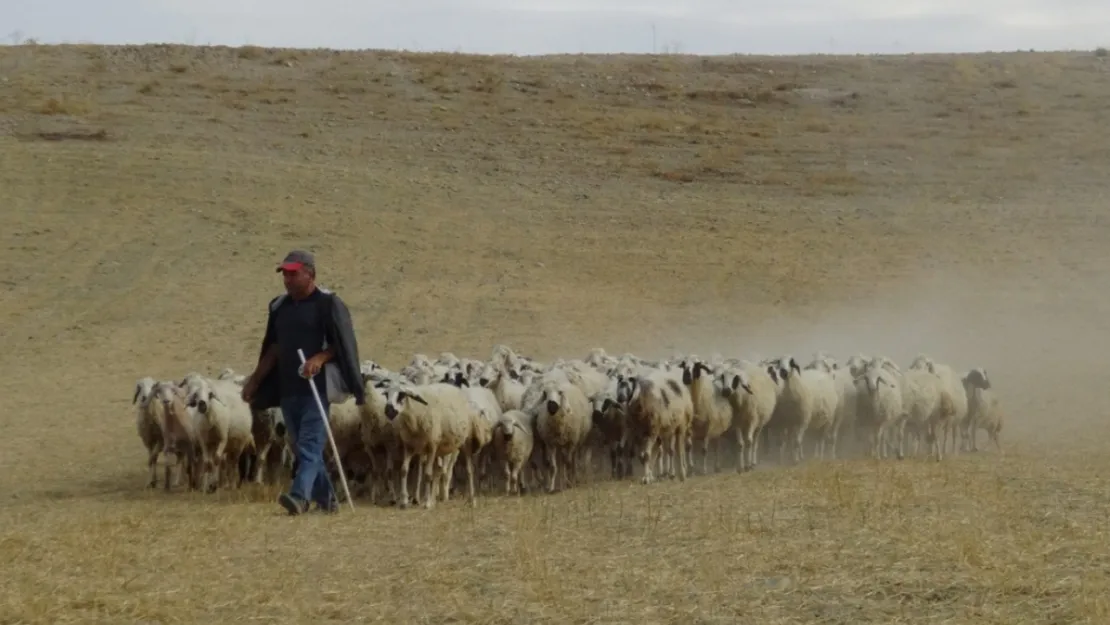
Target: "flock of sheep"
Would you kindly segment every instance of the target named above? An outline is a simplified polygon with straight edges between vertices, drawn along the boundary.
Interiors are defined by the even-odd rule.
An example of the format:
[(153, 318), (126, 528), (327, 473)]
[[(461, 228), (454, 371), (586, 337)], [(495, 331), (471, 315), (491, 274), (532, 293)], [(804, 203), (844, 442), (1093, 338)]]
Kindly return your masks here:
[[(598, 347), (584, 358), (541, 363), (498, 344), (487, 362), (444, 353), (434, 362), (419, 353), (401, 371), (391, 371), (370, 360), (362, 364), (367, 401), (360, 407), (351, 400), (330, 407), (329, 421), (342, 467), (358, 492), (368, 491), (371, 501), (381, 501), (382, 490), (401, 508), (414, 503), (430, 508), (464, 486), (472, 504), (479, 485), (515, 494), (539, 488), (552, 492), (575, 485), (593, 465), (596, 450), (612, 479), (631, 478), (638, 462), (642, 484), (650, 484), (661, 476), (683, 480), (699, 465), (702, 474), (719, 470), (730, 452), (737, 472), (751, 471), (758, 463), (761, 449), (778, 449), (780, 461), (802, 462), (809, 444), (817, 458), (835, 458), (859, 449), (878, 459), (924, 452), (941, 461), (945, 452), (977, 451), (976, 433), (982, 428), (998, 449), (1003, 415), (984, 368), (963, 372), (919, 354), (905, 370), (886, 357), (853, 356), (843, 364), (821, 353), (803, 367), (792, 355), (758, 361), (686, 356), (650, 362), (629, 354), (614, 358)], [(243, 377), (226, 368), (216, 379), (192, 372), (179, 382), (140, 378), (134, 392), (138, 431), (148, 453), (151, 488), (158, 485), (158, 467), (164, 468), (164, 488), (186, 481), (189, 489), (213, 490), (246, 482), (285, 483), (296, 469), (279, 408), (254, 412), (240, 397)], [(329, 473), (337, 477), (334, 454), (328, 449)]]

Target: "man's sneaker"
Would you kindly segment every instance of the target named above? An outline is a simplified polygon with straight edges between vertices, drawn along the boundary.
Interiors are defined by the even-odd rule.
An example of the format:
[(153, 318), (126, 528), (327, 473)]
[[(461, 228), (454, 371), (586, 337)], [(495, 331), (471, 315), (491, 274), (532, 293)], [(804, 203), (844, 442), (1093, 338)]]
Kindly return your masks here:
[(287, 510), (290, 515), (298, 515), (305, 512), (307, 509), (307, 502), (302, 501), (295, 497), (287, 493), (284, 493), (278, 497), (278, 503)]

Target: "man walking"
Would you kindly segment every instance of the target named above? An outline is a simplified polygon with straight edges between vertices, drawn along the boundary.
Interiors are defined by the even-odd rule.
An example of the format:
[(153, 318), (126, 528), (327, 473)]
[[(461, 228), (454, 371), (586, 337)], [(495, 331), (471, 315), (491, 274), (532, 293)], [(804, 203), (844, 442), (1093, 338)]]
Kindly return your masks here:
[[(296, 468), (290, 489), (279, 497), (279, 502), (292, 516), (306, 512), (310, 501), (315, 501), (319, 509), (329, 512), (338, 510), (338, 502), (326, 470), (323, 453), (328, 440), (324, 421), (332, 403), (353, 394), (359, 406), (366, 400), (360, 371), (357, 342), (347, 307), (337, 295), (316, 285), (316, 267), (313, 255), (306, 251), (294, 250), (287, 255), (277, 269), (283, 276), (286, 293), (270, 300), (267, 326), (257, 366), (244, 385), (242, 395), (255, 411), (280, 405), (288, 432), (295, 444)], [(320, 414), (309, 383), (315, 384), (325, 413)], [(305, 357), (302, 375), (298, 349), (303, 350)]]

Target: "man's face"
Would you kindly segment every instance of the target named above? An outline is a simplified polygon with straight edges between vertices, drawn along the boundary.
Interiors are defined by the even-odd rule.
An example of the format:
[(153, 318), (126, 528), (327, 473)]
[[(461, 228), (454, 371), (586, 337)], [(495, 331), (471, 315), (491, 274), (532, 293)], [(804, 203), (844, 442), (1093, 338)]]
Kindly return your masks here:
[(311, 286), (313, 277), (307, 268), (303, 267), (295, 270), (282, 269), (284, 283), (287, 293), (294, 296), (306, 293)]

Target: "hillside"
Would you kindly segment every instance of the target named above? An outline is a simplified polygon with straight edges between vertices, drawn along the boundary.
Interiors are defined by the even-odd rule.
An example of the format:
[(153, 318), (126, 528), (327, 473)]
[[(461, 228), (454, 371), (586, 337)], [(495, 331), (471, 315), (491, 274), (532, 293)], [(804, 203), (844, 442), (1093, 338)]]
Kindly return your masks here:
[[(1107, 105), (1110, 63), (1089, 53), (827, 57), (562, 56), (526, 58), (150, 45), (140, 47), (0, 46), (0, 248), (4, 389), (0, 530), (0, 622), (282, 620), (302, 613), (339, 620), (509, 622), (731, 622), (757, 608), (763, 622), (978, 622), (1102, 622), (1110, 610), (1100, 564), (1105, 558), (1107, 400), (1099, 367), (1110, 341)], [(364, 508), (346, 519), (290, 521), (277, 517), (271, 493), (171, 496), (144, 491), (145, 466), (129, 400), (136, 377), (178, 378), (189, 370), (252, 369), (269, 299), (283, 288), (272, 266), (294, 246), (316, 251), (322, 284), (338, 290), (354, 315), (362, 355), (399, 368), (416, 352), (486, 356), (497, 342), (541, 358), (580, 357), (593, 347), (658, 357), (675, 351), (743, 356), (886, 353), (903, 363), (922, 350), (959, 368), (986, 366), (1009, 407), (1005, 454), (964, 455), (942, 463), (840, 461), (650, 486), (611, 483), (519, 502), (488, 498), (473, 512), (454, 502), (431, 513)]]

